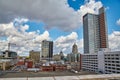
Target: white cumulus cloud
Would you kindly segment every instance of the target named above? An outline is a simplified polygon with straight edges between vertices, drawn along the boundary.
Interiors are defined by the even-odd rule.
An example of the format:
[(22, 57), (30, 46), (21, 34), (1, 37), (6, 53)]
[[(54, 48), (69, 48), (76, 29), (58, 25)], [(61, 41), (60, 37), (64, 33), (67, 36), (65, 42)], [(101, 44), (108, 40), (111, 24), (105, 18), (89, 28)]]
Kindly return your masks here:
[[(51, 38), (48, 31), (46, 31), (42, 33), (41, 34), (39, 30), (36, 31), (28, 32), (27, 31), (29, 28), (28, 24), (23, 26), (22, 23), (29, 21), (27, 20), (32, 20), (42, 22), (45, 24), (46, 28), (46, 29), (50, 29), (56, 27), (64, 31), (71, 31), (78, 28), (82, 25), (82, 17), (87, 13), (92, 13), (97, 14), (100, 7), (102, 7), (102, 5), (101, 1), (90, 0), (86, 0), (84, 5), (81, 5), (79, 10), (77, 11), (76, 11), (68, 5), (67, 0), (26, 0), (0, 0), (0, 27), (1, 27), (0, 31), (0, 35), (1, 37), (5, 37), (6, 40), (1, 40), (1, 41), (3, 45), (1, 48), (1, 50), (6, 50), (7, 48), (7, 43), (9, 42), (17, 44), (16, 47), (10, 49), (12, 49), (17, 51), (21, 54), (22, 53), (26, 53), (30, 50), (34, 49), (36, 50), (40, 50), (40, 42), (45, 39), (48, 40), (52, 39)], [(75, 32), (73, 32), (68, 35), (64, 36), (60, 36), (55, 40), (54, 41), (54, 53), (59, 53), (60, 50), (63, 50), (64, 53), (70, 53), (72, 49), (72, 46), (75, 42), (78, 46), (78, 49), (81, 53), (83, 50), (83, 39), (78, 39), (78, 34)], [(111, 36), (115, 36), (116, 35), (112, 34), (110, 36), (110, 42), (115, 42), (111, 40)], [(16, 19), (12, 22), (10, 21), (14, 19), (14, 18)], [(20, 18), (20, 19), (18, 18), (19, 16)]]
[(108, 36), (109, 38), (109, 45), (110, 49), (114, 50), (112, 51), (120, 50), (120, 31), (115, 31)]
[(119, 18), (116, 22), (116, 24), (120, 26), (120, 20)]
[(23, 21), (22, 23), (20, 19), (20, 21), (18, 20), (19, 25), (15, 26), (14, 23), (15, 22), (11, 22), (6, 24), (0, 24), (1, 29), (0, 30), (0, 37), (3, 39), (0, 39), (0, 44), (1, 42), (0, 49), (2, 51), (7, 50), (8, 48), (8, 46), (7, 46), (10, 41), (11, 45), (11, 46), (10, 50), (15, 51), (17, 51), (19, 55), (28, 55), (30, 50), (35, 50), (40, 51), (41, 49), (41, 41), (44, 40), (48, 40), (50, 39), (49, 32), (47, 31), (43, 32), (42, 34), (38, 33), (38, 30), (29, 32), (25, 31), (29, 29), (29, 26), (27, 25), (22, 25)]
[(75, 32), (74, 32), (70, 33), (70, 34), (65, 36), (61, 36), (56, 39), (54, 44), (56, 45), (54, 46), (55, 52), (53, 53), (58, 53), (62, 50), (65, 54), (73, 52), (72, 51), (72, 47), (75, 42), (78, 46), (78, 50), (81, 52), (83, 49), (83, 39), (78, 40), (80, 39), (78, 39), (78, 34)]
[(80, 10), (76, 11), (73, 8), (69, 7), (69, 3), (68, 5), (67, 0), (58, 0), (60, 1), (56, 0), (23, 0), (25, 1), (21, 0), (0, 0), (0, 20), (1, 24), (2, 22), (6, 23), (4, 22), (9, 22), (13, 19), (17, 17), (21, 17), (26, 18), (32, 20), (40, 21), (44, 23), (45, 23), (46, 27), (46, 29), (50, 29), (56, 27), (64, 31), (70, 31), (76, 29), (82, 25), (82, 16), (88, 12), (93, 13), (97, 13), (97, 11), (102, 5), (103, 4), (99, 1), (96, 2), (95, 0), (89, 0), (85, 2), (85, 4), (80, 6)]
[(103, 4), (102, 5), (101, 1), (97, 1), (97, 2), (94, 0), (86, 0), (84, 5), (82, 5), (80, 6), (80, 10), (78, 10), (80, 21), (82, 25), (82, 19), (85, 14), (88, 13), (98, 14), (99, 7), (100, 8), (101, 8)]

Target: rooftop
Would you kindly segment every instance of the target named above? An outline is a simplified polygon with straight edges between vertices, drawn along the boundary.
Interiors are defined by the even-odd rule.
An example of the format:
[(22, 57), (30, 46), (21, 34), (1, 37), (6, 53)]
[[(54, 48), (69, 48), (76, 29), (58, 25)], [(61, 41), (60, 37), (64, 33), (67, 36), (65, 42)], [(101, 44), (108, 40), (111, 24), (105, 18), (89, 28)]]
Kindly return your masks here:
[(97, 79), (102, 80), (120, 80), (120, 74), (101, 74), (97, 75), (83, 75), (69, 76), (58, 76), (44, 77), (28, 77), (20, 78), (22, 77), (16, 78), (1, 78), (0, 80), (99, 80)]

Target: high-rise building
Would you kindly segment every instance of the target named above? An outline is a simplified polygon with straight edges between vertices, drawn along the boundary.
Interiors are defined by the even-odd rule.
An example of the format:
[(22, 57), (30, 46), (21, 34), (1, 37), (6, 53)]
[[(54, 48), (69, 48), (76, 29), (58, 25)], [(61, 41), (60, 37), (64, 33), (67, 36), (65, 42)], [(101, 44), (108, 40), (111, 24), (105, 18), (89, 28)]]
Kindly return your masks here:
[(104, 7), (103, 7), (99, 9), (99, 32), (100, 36), (99, 34), (100, 38), (100, 48), (108, 48), (108, 38), (107, 31), (106, 18), (105, 14)]
[(78, 49), (76, 44), (74, 43), (73, 47), (72, 48), (72, 52), (73, 54), (77, 54), (78, 53)]
[(41, 46), (42, 50), (42, 59), (46, 59), (44, 58), (48, 59), (47, 58), (49, 59), (53, 57), (53, 41), (49, 41), (43, 40), (42, 43), (42, 48)]
[(105, 14), (104, 7), (103, 7), (99, 9), (99, 14), (94, 14), (88, 13), (83, 16), (83, 25), (84, 39), (84, 53), (94, 53), (98, 52), (100, 48), (108, 48), (108, 40), (107, 36), (108, 38), (107, 34), (106, 23)]
[(61, 50), (59, 54), (62, 61), (63, 59), (64, 61), (64, 55), (62, 51)]

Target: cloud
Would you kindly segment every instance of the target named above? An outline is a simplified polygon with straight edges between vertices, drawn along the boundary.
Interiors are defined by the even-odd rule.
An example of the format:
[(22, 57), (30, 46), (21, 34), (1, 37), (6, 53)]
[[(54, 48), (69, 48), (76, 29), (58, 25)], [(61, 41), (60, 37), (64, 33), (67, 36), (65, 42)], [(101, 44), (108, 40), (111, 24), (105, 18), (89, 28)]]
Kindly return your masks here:
[[(32, 20), (42, 22), (45, 24), (46, 28), (46, 29), (50, 29), (56, 27), (64, 31), (71, 31), (78, 28), (82, 25), (82, 16), (89, 12), (90, 13), (98, 14), (98, 10), (102, 5), (103, 4), (99, 1), (96, 2), (95, 0), (86, 0), (84, 5), (82, 5), (80, 6), (80, 10), (76, 11), (68, 5), (67, 0), (58, 0), (60, 1), (54, 0), (14, 0), (10, 0), (4, 1), (6, 0), (0, 0), (0, 28), (1, 26), (0, 32), (0, 36), (5, 37), (6, 41), (2, 40), (0, 41), (3, 42), (4, 45), (0, 48), (3, 50), (7, 49), (7, 43), (9, 42), (17, 44), (16, 47), (10, 48), (17, 51), (18, 51), (19, 54), (24, 53), (28, 53), (28, 51), (33, 49), (38, 50), (40, 50), (40, 42), (45, 39), (49, 40), (51, 39), (48, 31), (46, 31), (41, 34), (38, 30), (30, 32), (27, 32), (28, 29), (29, 31), (29, 25), (22, 25), (29, 20)], [(78, 49), (81, 53), (83, 50), (83, 39), (78, 39), (78, 34), (75, 32), (73, 32), (66, 36), (61, 36), (54, 40), (54, 53), (58, 53), (61, 49), (65, 53), (70, 53), (73, 45), (75, 41), (76, 42), (78, 46)], [(10, 21), (14, 20), (13, 21), (13, 22)]]
[[(78, 36), (76, 32), (72, 32), (72, 33), (66, 36), (62, 36), (58, 37), (55, 41), (55, 47), (54, 45), (55, 52), (53, 53), (59, 53), (61, 49), (65, 54), (70, 53), (71, 53), (72, 47), (74, 43), (76, 43), (78, 47), (79, 52), (82, 53), (83, 53), (83, 45), (84, 47), (83, 42), (85, 40), (81, 39), (78, 39)], [(109, 35), (108, 36), (109, 48), (113, 51), (119, 51), (120, 49), (120, 31), (115, 31)], [(68, 37), (69, 35), (69, 39)], [(75, 37), (72, 37), (73, 36)]]
[(116, 22), (116, 24), (120, 26), (120, 20), (119, 18)]
[(36, 42), (41, 42), (43, 40), (50, 40), (49, 33), (50, 32), (46, 31), (44, 33), (39, 36), (38, 35), (35, 39)]
[(99, 7), (100, 8), (103, 6), (101, 2), (99, 1), (96, 2), (95, 0), (86, 0), (84, 5), (82, 5), (80, 6), (80, 10), (78, 10), (79, 15), (80, 17), (79, 16), (80, 20), (80, 21), (82, 25), (82, 19), (85, 14), (88, 13), (98, 14)]
[[(0, 39), (1, 45), (0, 50), (2, 50), (3, 51), (8, 49), (8, 45), (9, 41), (11, 43), (11, 47), (10, 50), (15, 51), (17, 51), (19, 55), (29, 55), (29, 51), (32, 50), (41, 51), (41, 41), (44, 40), (51, 40), (51, 38), (48, 31), (44, 31), (41, 35), (40, 31), (36, 30), (37, 31), (27, 32), (28, 29), (29, 31), (29, 26), (27, 25), (21, 25), (25, 22), (24, 21), (22, 22), (18, 20), (16, 23), (20, 24), (16, 26), (14, 25), (14, 21), (6, 24), (0, 24), (1, 29), (0, 30), (1, 33), (0, 36), (4, 38), (5, 39)], [(78, 46), (79, 51), (82, 51), (83, 47), (83, 39), (78, 40), (78, 34), (75, 32), (71, 32), (71, 33), (65, 36), (61, 36), (59, 37), (55, 40), (54, 41), (54, 53), (59, 53), (61, 49), (65, 54), (70, 53), (71, 53), (72, 47), (72, 46), (75, 42)]]
[(11, 45), (11, 49), (9, 50), (16, 51), (17, 51), (19, 55), (28, 55), (29, 51), (31, 50), (35, 50), (40, 51), (41, 49), (40, 47), (42, 46), (40, 45), (42, 40), (49, 40), (50, 38), (49, 33), (50, 32), (46, 31), (41, 34), (40, 33), (38, 30), (30, 32), (25, 31), (28, 30), (29, 30), (29, 26), (27, 25), (22, 25), (23, 23), (27, 21), (28, 20), (22, 19), (23, 20), (19, 19), (21, 20), (14, 20), (20, 25), (15, 26), (17, 25), (14, 25), (14, 21), (6, 24), (0, 24), (1, 29), (0, 30), (0, 37), (4, 38), (2, 39), (0, 39), (1, 46), (0, 49), (1, 50), (3, 51), (8, 49), (8, 46), (7, 46), (10, 41)]
[(69, 35), (65, 36), (61, 36), (56, 39), (54, 43), (56, 45), (54, 46), (55, 52), (53, 53), (59, 53), (61, 49), (65, 54), (70, 53), (71, 53), (72, 47), (75, 42), (78, 46), (78, 50), (81, 52), (83, 48), (83, 39), (78, 40), (80, 39), (78, 39), (78, 34), (75, 32), (70, 33)]
[(75, 1), (77, 0), (73, 0), (71, 1)]
[(85, 2), (85, 4), (80, 7), (80, 10), (76, 11), (72, 8), (68, 6), (70, 5), (67, 2), (67, 0), (58, 0), (60, 1), (54, 0), (23, 0), (25, 1), (21, 0), (0, 0), (0, 22), (2, 23), (9, 22), (13, 19), (17, 17), (19, 17), (26, 18), (30, 20), (34, 20), (39, 21), (45, 23), (46, 27), (46, 29), (50, 29), (56, 27), (64, 31), (70, 31), (76, 29), (82, 25), (82, 17), (85, 13), (89, 12), (96, 13), (97, 9), (101, 7), (102, 5), (103, 4), (99, 1), (95, 2), (95, 0), (90, 0)]
[(109, 38), (109, 46), (113, 51), (120, 50), (120, 31), (115, 31), (108, 36)]

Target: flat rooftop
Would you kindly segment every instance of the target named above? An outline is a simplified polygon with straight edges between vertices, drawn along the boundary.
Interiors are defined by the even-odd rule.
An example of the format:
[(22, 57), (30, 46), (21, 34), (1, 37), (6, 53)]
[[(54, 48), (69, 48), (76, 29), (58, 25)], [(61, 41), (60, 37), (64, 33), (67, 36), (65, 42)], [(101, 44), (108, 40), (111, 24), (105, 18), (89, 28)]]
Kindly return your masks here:
[(120, 80), (120, 74), (95, 74), (97, 75), (93, 74), (95, 75), (83, 75), (69, 76), (58, 76), (44, 77), (25, 77), (23, 78), (24, 77), (14, 78), (0, 78), (0, 80)]
[(54, 72), (16, 72), (8, 73), (4, 73), (0, 75), (0, 78), (15, 78), (24, 77), (22, 78), (27, 77), (47, 77), (60, 76), (72, 76), (83, 75), (96, 74), (94, 73), (82, 71), (78, 73), (76, 73), (68, 71), (56, 71)]

